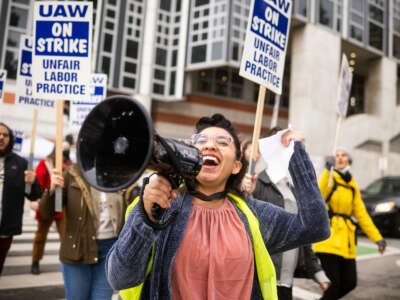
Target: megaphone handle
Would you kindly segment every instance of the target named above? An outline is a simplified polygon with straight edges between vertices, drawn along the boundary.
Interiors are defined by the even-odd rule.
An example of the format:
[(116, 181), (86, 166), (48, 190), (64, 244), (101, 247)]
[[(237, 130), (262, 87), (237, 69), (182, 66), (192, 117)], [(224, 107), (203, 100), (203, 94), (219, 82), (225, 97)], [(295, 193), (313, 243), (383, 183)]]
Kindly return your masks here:
[[(173, 189), (177, 189), (179, 187), (180, 183), (180, 176), (178, 175), (172, 175), (172, 173), (162, 172), (160, 172), (159, 175), (160, 175), (167, 179), (170, 183)], [(161, 220), (162, 217), (165, 211), (165, 209), (164, 209), (158, 205), (159, 204), (154, 203), (151, 209), (152, 216), (158, 221)]]
[(158, 221), (161, 220), (162, 217), (165, 211), (165, 210), (156, 203), (154, 203), (151, 209), (151, 213), (154, 219)]

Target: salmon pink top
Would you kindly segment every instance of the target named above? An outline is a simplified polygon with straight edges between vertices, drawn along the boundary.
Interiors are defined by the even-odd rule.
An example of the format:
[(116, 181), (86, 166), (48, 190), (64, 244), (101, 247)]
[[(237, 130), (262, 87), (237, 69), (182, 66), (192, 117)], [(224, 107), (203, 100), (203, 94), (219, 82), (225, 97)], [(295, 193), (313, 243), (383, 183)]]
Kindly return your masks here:
[(186, 299), (197, 300), (244, 299), (250, 299), (253, 284), (254, 270), (254, 259), (251, 241), (243, 223), (239, 217), (236, 210), (231, 202), (226, 200), (219, 208), (209, 208), (194, 203), (184, 236), (179, 248), (173, 264), (171, 284), (172, 288), (172, 295), (174, 300), (182, 300)]

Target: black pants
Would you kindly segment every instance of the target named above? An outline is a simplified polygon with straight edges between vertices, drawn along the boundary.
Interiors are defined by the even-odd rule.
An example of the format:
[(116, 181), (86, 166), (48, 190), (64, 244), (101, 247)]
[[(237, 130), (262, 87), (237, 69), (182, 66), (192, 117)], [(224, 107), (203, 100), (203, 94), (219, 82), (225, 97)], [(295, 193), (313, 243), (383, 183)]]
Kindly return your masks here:
[(0, 236), (0, 275), (1, 275), (6, 257), (11, 245), (13, 238), (11, 235), (10, 237), (2, 238)]
[(288, 288), (289, 287), (277, 286), (278, 299), (281, 300), (292, 300), (292, 287)]
[(328, 300), (334, 300), (339, 299), (344, 296), (356, 287), (357, 281), (356, 263), (355, 259), (345, 259), (342, 257), (337, 255), (321, 253), (315, 254), (318, 256), (321, 262), (322, 267), (328, 277), (331, 281), (331, 285), (324, 293), (321, 299)]

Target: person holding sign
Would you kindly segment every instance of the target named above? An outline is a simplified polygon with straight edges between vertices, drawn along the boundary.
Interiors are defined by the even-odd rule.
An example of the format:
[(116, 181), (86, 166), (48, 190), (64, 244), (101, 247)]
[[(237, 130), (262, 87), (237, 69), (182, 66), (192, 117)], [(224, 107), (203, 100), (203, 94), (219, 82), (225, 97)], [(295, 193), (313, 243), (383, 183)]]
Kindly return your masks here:
[(65, 170), (63, 176), (56, 169), (52, 170), (50, 187), (45, 190), (40, 201), (40, 213), (45, 218), (49, 218), (55, 215), (54, 201), (55, 187), (59, 186), (63, 187), (63, 203), (66, 213), (66, 219), (65, 230), (61, 240), (60, 253), (61, 266), (65, 285), (66, 300), (110, 300), (114, 291), (108, 284), (105, 273), (105, 256), (112, 245), (116, 240), (124, 222), (124, 216), (126, 208), (129, 203), (134, 186), (129, 187), (126, 191), (118, 193), (107, 193), (101, 192), (88, 185), (84, 180), (76, 163), (72, 165)]
[[(54, 220), (61, 240), (64, 232), (65, 224), (65, 215), (60, 212), (51, 218), (43, 218), (40, 213), (39, 206), (39, 201), (37, 202), (32, 202), (31, 207), (36, 213), (35, 218), (37, 221), (37, 228), (33, 242), (32, 257), (31, 273), (35, 275), (40, 274), (40, 268), (39, 263), (43, 256), (48, 233), (51, 225), (52, 225)], [(55, 165), (55, 147), (51, 153), (45, 159), (41, 160), (36, 168), (35, 172), (40, 184), (42, 190), (46, 190), (50, 186), (51, 172)], [(63, 170), (67, 168), (72, 163), (69, 157), (69, 152), (70, 144), (66, 140), (63, 144)]]
[[(318, 261), (318, 260), (312, 249), (310, 244), (295, 249), (271, 255), (277, 274), (277, 290), (279, 300), (289, 300), (293, 299), (293, 294), (292, 290), (293, 284), (294, 277), (301, 278), (314, 279), (319, 285), (322, 290), (326, 290), (329, 286), (330, 282)], [(255, 183), (251, 183), (255, 181), (244, 180), (242, 187), (245, 191), (252, 195), (256, 198), (273, 204), (283, 208), (288, 212), (292, 213), (296, 213), (298, 209), (297, 205), (296, 194), (293, 186), (286, 177), (276, 183), (272, 183), (266, 169), (257, 175), (254, 175), (253, 178), (257, 178)], [(267, 137), (275, 134), (282, 129), (275, 127), (270, 130), (264, 137)], [(251, 142), (244, 144), (243, 150), (251, 149)], [(295, 133), (299, 139), (303, 139), (301, 134)], [(245, 159), (250, 160), (249, 152)]]
[[(246, 163), (240, 149), (240, 144), (236, 130), (229, 120), (218, 113), (210, 117), (203, 117), (197, 123), (195, 133), (191, 139), (192, 144), (201, 152), (203, 159), (203, 166), (196, 178), (196, 185), (191, 192), (183, 186), (178, 190), (173, 190), (169, 181), (161, 176), (153, 175), (144, 189), (140, 202), (135, 201), (117, 241), (108, 253), (106, 265), (107, 277), (112, 287), (118, 290), (131, 289), (130, 296), (122, 299), (277, 299), (275, 270), (269, 255), (329, 237), (329, 223), (312, 165), (303, 145), (290, 131), (282, 138), (282, 145), (287, 146), (293, 141), (295, 150), (290, 166), (290, 170), (296, 187), (299, 191), (299, 214), (289, 213), (278, 207), (242, 194), (240, 187), (246, 168)], [(183, 206), (174, 222), (164, 229), (156, 229), (149, 225), (148, 219), (155, 222), (151, 212), (154, 203), (166, 209), (166, 215), (177, 207)]]
[[(378, 245), (379, 252), (383, 254), (387, 244), (373, 223), (367, 211), (361, 198), (361, 195), (355, 180), (349, 171), (352, 161), (352, 157), (349, 151), (341, 147), (337, 147), (334, 158), (333, 184), (329, 185), (329, 181), (330, 173), (328, 169), (324, 171), (319, 181), (319, 185), (323, 197), (324, 197), (331, 223), (331, 234), (330, 238), (314, 245), (314, 250), (320, 259), (323, 268), (332, 282), (331, 286), (327, 289), (321, 299), (340, 299), (356, 287), (357, 280), (356, 265), (356, 227), (353, 221), (353, 217), (356, 218), (361, 228), (370, 239)], [(326, 168), (330, 169), (329, 162)]]
[[(25, 196), (32, 201), (39, 199), (42, 192), (38, 181), (35, 177), (34, 171), (27, 171), (27, 161), (12, 151), (14, 143), (14, 136), (12, 130), (5, 124), (0, 121), (0, 275), (1, 275), (4, 263), (13, 239), (13, 235), (18, 235), (22, 233), (22, 220)], [(25, 185), (28, 182), (33, 185), (29, 194), (25, 194)]]

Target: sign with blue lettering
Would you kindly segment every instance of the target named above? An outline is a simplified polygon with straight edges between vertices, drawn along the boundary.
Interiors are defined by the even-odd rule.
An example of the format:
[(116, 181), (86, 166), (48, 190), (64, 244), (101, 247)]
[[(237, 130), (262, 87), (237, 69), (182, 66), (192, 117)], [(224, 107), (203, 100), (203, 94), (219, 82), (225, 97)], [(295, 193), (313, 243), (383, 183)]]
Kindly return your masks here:
[(0, 70), (0, 101), (1, 103), (3, 99), (4, 89), (6, 81), (7, 74), (7, 70)]
[(23, 141), (24, 133), (22, 130), (13, 130), (13, 135), (14, 133), (15, 140), (13, 148), (13, 152), (15, 152), (20, 153), (22, 149), (22, 145)]
[(39, 98), (33, 96), (32, 87), (32, 57), (33, 41), (31, 36), (21, 35), (20, 42), (20, 49), (17, 73), (17, 84), (16, 99), (15, 104), (40, 108), (55, 108), (55, 100), (45, 99)]
[(286, 51), (288, 42), (292, 4), (292, 0), (252, 0), (244, 49), (239, 74), (243, 77), (264, 86), (275, 93), (280, 95), (282, 92), (283, 74)]
[(66, 100), (80, 100), (88, 97), (89, 93), (87, 89), (90, 80), (91, 60), (92, 11), (92, 2), (64, 1), (66, 2), (48, 1), (38, 1), (34, 3), (34, 32), (32, 66), (33, 74), (33, 95), (37, 97), (50, 98)]
[(98, 103), (102, 101), (106, 98), (107, 84), (107, 74), (91, 74), (91, 81), (89, 86), (90, 96), (89, 100), (85, 101), (71, 101), (70, 112), (70, 128), (80, 129), (84, 121), (89, 113)]

